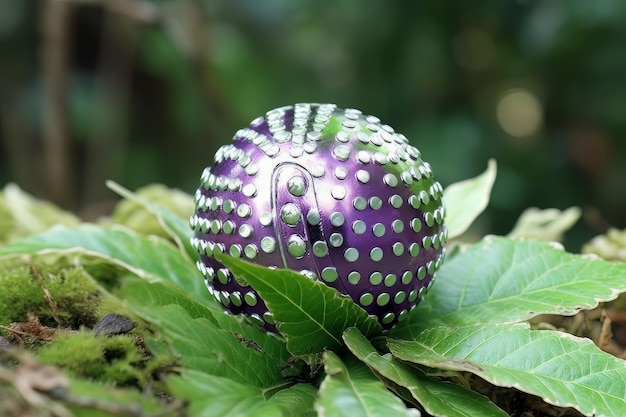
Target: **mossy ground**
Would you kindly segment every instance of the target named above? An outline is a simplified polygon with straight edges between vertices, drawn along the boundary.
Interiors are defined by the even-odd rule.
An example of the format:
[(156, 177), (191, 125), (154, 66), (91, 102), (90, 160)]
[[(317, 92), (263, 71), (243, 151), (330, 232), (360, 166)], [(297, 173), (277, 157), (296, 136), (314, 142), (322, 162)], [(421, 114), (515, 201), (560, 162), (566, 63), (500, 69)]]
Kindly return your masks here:
[(53, 343), (47, 344), (38, 349), (37, 354), (42, 362), (60, 367), (67, 371), (70, 375), (122, 386), (134, 385), (139, 387), (145, 385), (151, 377), (150, 373), (154, 370), (142, 344), (141, 338), (130, 335), (95, 336), (93, 332), (84, 329), (74, 333), (61, 333), (56, 336)]
[(3, 290), (0, 294), (0, 324), (7, 325), (13, 322), (25, 322), (29, 313), (36, 316), (41, 324), (47, 326), (55, 326), (63, 328), (77, 329), (82, 326), (91, 327), (97, 322), (102, 293), (101, 289), (89, 274), (81, 267), (73, 267), (61, 268), (32, 263), (30, 266), (22, 266), (4, 271), (1, 279)]
[[(1, 271), (0, 283), (4, 291), (0, 291), (0, 335), (14, 345), (30, 350), (45, 364), (55, 365), (63, 369), (70, 375), (119, 386), (129, 386), (144, 387), (153, 377), (153, 372), (169, 359), (156, 359), (150, 355), (143, 343), (143, 334), (149, 330), (141, 320), (133, 315), (125, 305), (109, 293), (92, 274), (83, 267), (69, 264), (65, 260), (50, 264), (35, 261), (28, 266), (21, 265)], [(126, 334), (96, 336), (92, 329), (104, 315), (112, 313), (127, 315), (135, 324), (135, 328)], [(124, 278), (110, 268), (96, 268), (97, 275), (109, 285)]]

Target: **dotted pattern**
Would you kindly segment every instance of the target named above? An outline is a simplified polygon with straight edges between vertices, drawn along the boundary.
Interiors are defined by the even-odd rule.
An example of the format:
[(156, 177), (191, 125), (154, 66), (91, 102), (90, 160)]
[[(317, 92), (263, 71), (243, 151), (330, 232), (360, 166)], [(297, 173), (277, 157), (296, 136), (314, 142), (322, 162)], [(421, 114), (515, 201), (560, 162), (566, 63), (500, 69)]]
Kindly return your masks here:
[(203, 171), (200, 185), (195, 195), (196, 212), (189, 221), (195, 233), (192, 243), (200, 255), (197, 264), (210, 292), (231, 314), (244, 314), (273, 331), (276, 321), (256, 292), (235, 279), (228, 269), (213, 258), (214, 253), (219, 252), (253, 261), (266, 266), (293, 269), (314, 280), (319, 280), (349, 296), (386, 327), (390, 327), (414, 308), (433, 282), (435, 274), (443, 261), (447, 236), (441, 185), (434, 180), (430, 165), (422, 160), (419, 150), (409, 144), (407, 138), (373, 116), (368, 116), (355, 109), (340, 109), (331, 104), (298, 104), (273, 110), (253, 121), (249, 127), (236, 132), (232, 143), (221, 147), (215, 155), (215, 164)]

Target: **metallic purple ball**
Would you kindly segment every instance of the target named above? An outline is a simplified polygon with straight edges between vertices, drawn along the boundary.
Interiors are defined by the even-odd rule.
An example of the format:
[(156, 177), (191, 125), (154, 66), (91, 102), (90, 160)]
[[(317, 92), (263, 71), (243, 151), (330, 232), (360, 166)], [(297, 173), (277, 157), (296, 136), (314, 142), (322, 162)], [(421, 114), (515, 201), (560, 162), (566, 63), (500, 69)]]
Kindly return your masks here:
[(214, 165), (202, 172), (201, 185), (195, 195), (196, 212), (190, 220), (196, 236), (191, 240), (199, 254), (198, 268), (204, 276), (209, 291), (233, 314), (245, 314), (270, 330), (274, 330), (275, 320), (263, 301), (252, 287), (243, 285), (234, 278), (230, 271), (212, 257), (215, 250), (270, 267), (289, 268), (328, 285), (349, 296), (370, 314), (376, 316), (384, 327), (390, 327), (414, 308), (432, 283), (436, 272), (443, 261), (447, 235), (441, 185), (434, 180), (430, 165), (422, 160), (419, 151), (408, 143), (407, 138), (373, 116), (367, 116), (354, 109), (340, 109), (331, 104), (297, 104), (272, 110), (235, 134), (232, 144), (223, 146), (216, 152)]

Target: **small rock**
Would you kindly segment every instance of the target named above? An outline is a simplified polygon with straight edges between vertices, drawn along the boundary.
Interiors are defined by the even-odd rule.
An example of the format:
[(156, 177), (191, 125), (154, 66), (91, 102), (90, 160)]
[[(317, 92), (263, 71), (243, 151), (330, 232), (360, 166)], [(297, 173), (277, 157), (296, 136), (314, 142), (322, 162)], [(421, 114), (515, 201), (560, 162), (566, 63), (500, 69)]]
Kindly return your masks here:
[(124, 334), (130, 332), (136, 325), (127, 317), (122, 315), (114, 314), (108, 314), (101, 319), (95, 326), (92, 331), (98, 336), (101, 335), (111, 335)]

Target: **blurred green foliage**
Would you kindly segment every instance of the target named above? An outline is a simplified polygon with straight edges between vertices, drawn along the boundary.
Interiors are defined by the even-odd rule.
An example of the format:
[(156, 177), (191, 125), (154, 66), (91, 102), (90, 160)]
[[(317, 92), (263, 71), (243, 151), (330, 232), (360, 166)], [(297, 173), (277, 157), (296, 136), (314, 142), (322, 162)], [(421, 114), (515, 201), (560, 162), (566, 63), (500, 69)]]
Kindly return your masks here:
[[(491, 203), (476, 233), (507, 233), (525, 207), (583, 207), (583, 220), (565, 239), (576, 251), (584, 240), (611, 227), (625, 228), (626, 134), (626, 53), (626, 3), (621, 0), (515, 1), (349, 1), (160, 0), (66, 1), (70, 12), (60, 26), (69, 38), (64, 45), (55, 44), (45, 26), (48, 0), (0, 0), (0, 185), (12, 181), (33, 193), (92, 218), (110, 206), (100, 204), (113, 199), (103, 182), (110, 178), (132, 189), (157, 181), (193, 193), (200, 174), (219, 146), (230, 141), (234, 132), (271, 108), (298, 102), (331, 102), (373, 114), (406, 135), (432, 165), (443, 186), (481, 173), (491, 157), (500, 165)], [(45, 54), (65, 47), (67, 54), (67, 116), (70, 180), (65, 181), (66, 198), (55, 197), (50, 182), (51, 150), (43, 146), (48, 137), (43, 115), (50, 109), (45, 76), (50, 67)]]

